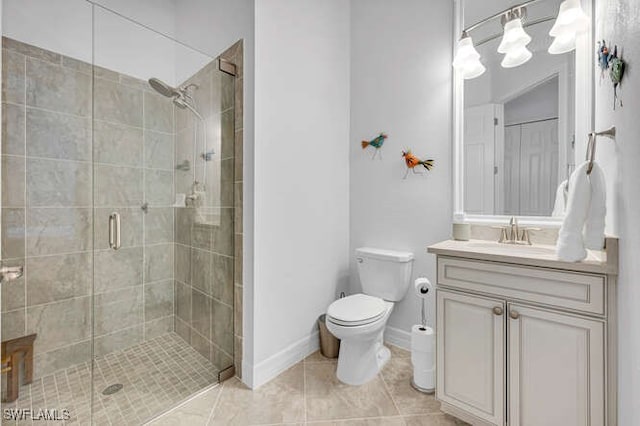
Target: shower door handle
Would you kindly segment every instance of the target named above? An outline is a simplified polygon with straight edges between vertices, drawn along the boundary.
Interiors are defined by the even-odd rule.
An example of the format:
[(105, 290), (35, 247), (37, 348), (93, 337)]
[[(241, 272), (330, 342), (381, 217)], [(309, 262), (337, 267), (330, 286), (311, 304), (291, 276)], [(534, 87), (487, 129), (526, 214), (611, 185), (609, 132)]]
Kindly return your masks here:
[(120, 225), (121, 223), (120, 218), (120, 214), (114, 211), (109, 217), (109, 245), (111, 249), (116, 250), (120, 249), (121, 243), (121, 238)]

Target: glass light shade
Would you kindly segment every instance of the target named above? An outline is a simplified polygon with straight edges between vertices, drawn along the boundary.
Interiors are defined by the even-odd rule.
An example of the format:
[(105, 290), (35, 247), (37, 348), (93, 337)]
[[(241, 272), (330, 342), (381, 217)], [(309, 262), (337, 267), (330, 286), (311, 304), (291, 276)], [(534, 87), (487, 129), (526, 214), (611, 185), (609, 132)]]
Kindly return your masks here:
[(522, 22), (520, 18), (515, 18), (505, 24), (503, 37), (497, 51), (504, 54), (525, 46), (531, 41), (531, 37), (523, 30)]
[(486, 70), (485, 66), (478, 60), (474, 63), (470, 63), (462, 72), (463, 78), (466, 79), (472, 79), (478, 77), (483, 74)]
[(525, 46), (513, 50), (507, 53), (501, 62), (501, 66), (505, 68), (511, 68), (519, 66), (525, 63), (530, 60), (533, 55)]
[(555, 37), (552, 43), (548, 49), (548, 53), (553, 54), (561, 54), (569, 52), (576, 48), (576, 37), (575, 33), (567, 33)]
[(464, 79), (470, 79), (478, 77), (486, 71), (486, 69), (480, 61), (480, 55), (476, 50), (473, 44), (471, 37), (465, 36), (460, 39), (457, 46), (456, 53), (453, 63), (454, 68), (461, 73)]
[(459, 69), (465, 67), (467, 63), (479, 60), (480, 55), (477, 51), (473, 45), (472, 38), (467, 35), (459, 40), (457, 45), (456, 54), (453, 63), (454, 68)]
[(555, 22), (549, 33), (549, 35), (556, 37), (563, 34), (571, 33), (578, 34), (587, 31), (589, 24), (589, 18), (584, 12), (581, 6), (580, 0), (566, 0), (561, 3), (559, 12)]

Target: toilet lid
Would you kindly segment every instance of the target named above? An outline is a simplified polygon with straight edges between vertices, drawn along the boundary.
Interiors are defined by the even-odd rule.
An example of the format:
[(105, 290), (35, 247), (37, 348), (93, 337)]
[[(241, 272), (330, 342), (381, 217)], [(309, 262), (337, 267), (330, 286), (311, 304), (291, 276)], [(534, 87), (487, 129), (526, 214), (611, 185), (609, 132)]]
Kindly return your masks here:
[(388, 306), (383, 299), (376, 297), (363, 294), (356, 294), (344, 298), (338, 299), (330, 305), (327, 311), (327, 315), (332, 322), (343, 325), (360, 325), (372, 322), (384, 315)]

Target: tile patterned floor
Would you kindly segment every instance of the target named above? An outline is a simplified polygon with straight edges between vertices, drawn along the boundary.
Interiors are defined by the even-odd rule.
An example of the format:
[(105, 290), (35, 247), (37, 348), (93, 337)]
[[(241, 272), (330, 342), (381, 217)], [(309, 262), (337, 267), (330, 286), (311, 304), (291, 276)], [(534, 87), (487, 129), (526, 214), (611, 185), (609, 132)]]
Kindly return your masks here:
[(335, 375), (336, 361), (327, 359), (315, 353), (255, 391), (250, 390), (235, 378), (207, 391), (151, 423), (150, 426), (282, 425), (286, 424), (327, 426), (336, 425), (349, 426), (401, 425), (416, 426), (457, 426), (466, 424), (439, 411), (439, 404), (433, 396), (421, 394), (413, 389), (409, 383), (412, 372), (409, 352), (391, 346), (392, 357), (379, 376), (368, 384), (356, 387), (340, 384)]
[[(168, 333), (122, 351), (109, 354), (97, 360), (94, 371), (94, 424), (119, 426), (140, 424), (217, 381), (217, 371), (209, 361), (192, 348), (175, 333)], [(36, 380), (32, 384), (21, 387), (19, 399), (13, 403), (2, 403), (3, 410), (9, 408), (29, 408), (37, 410), (43, 408), (67, 408), (72, 418), (68, 421), (47, 422), (39, 421), (11, 421), (3, 420), (2, 424), (38, 425), (43, 424), (55, 424), (90, 425), (90, 363), (85, 363)], [(124, 384), (123, 390), (109, 396), (102, 395), (102, 390), (112, 383)]]

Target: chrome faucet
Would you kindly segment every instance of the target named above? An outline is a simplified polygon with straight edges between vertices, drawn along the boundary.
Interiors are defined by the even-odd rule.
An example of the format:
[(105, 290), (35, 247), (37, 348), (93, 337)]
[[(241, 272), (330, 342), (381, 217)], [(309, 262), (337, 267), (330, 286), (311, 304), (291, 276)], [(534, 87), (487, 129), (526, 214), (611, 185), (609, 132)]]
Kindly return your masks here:
[(538, 228), (519, 228), (517, 217), (511, 217), (507, 226), (498, 227), (501, 231), (498, 243), (511, 244), (532, 245), (530, 238), (530, 230), (541, 230)]

